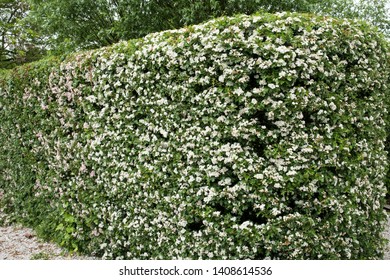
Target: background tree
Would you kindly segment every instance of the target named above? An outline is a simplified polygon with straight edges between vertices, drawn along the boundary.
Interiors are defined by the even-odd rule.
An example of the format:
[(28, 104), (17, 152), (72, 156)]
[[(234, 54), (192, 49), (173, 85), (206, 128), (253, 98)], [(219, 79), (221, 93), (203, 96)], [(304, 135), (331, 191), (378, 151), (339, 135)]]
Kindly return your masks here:
[(253, 13), (261, 9), (268, 12), (287, 11), (307, 12), (333, 16), (365, 19), (377, 25), (384, 33), (389, 34), (389, 16), (386, 6), (390, 0), (330, 0), (326, 1), (320, 0), (262, 0), (69, 0), (65, 1), (59, 0), (27, 0), (30, 4), (31, 10), (28, 14), (28, 23), (39, 27), (38, 31), (47, 38), (52, 53), (62, 53), (82, 49), (94, 48), (109, 45), (119, 41), (140, 37), (152, 32), (157, 32), (162, 30), (179, 28), (186, 25), (196, 24), (214, 17), (244, 13), (248, 14)]
[(34, 32), (31, 25), (24, 22), (29, 10), (28, 2), (15, 0), (0, 0), (0, 20), (1, 18), (0, 27), (0, 68), (8, 68), (40, 58), (44, 53), (42, 45), (40, 47), (39, 39), (36, 32)]
[(389, 39), (390, 33), (390, 0), (342, 0), (344, 1), (336, 0), (331, 0), (329, 1), (323, 1), (324, 3), (316, 6), (313, 12), (319, 14), (323, 14), (341, 18), (355, 18), (365, 20), (378, 27), (381, 32), (383, 32)]

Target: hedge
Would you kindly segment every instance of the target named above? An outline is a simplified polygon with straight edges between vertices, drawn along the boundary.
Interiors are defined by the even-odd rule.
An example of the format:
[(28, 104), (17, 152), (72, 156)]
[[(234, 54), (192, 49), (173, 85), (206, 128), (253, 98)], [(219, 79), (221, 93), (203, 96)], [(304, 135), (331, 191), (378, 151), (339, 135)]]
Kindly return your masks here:
[(199, 25), (149, 35), (141, 39), (124, 42), (106, 48), (73, 54), (63, 60), (52, 58), (0, 73), (0, 191), (3, 222), (20, 222), (33, 227), (43, 236), (73, 250), (109, 259), (375, 259), (382, 258), (385, 241), (381, 236), (386, 216), (383, 207), (386, 191), (387, 155), (385, 150), (387, 109), (385, 105), (389, 70), (387, 43), (376, 30), (363, 22), (292, 13), (260, 14), (223, 17)]

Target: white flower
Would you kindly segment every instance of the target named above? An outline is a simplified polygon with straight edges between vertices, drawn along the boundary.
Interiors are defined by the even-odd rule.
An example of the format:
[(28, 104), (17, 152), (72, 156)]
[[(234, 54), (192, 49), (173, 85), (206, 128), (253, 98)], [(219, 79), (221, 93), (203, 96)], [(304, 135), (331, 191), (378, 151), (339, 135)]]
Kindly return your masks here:
[(221, 213), (220, 211), (215, 211), (214, 213), (213, 211), (213, 216), (218, 217), (222, 214)]
[(287, 72), (283, 70), (279, 72), (279, 78), (283, 78), (283, 77), (287, 76)]
[(254, 224), (250, 221), (246, 221), (242, 223), (239, 227), (239, 229), (243, 230), (244, 229), (248, 228), (250, 226)]
[(274, 89), (278, 86), (272, 83), (269, 83), (268, 86), (269, 88)]
[(264, 176), (263, 174), (257, 174), (253, 176), (256, 177), (254, 178), (261, 180), (265, 177)]
[(182, 227), (186, 227), (187, 223), (187, 221), (185, 220), (180, 220), (178, 224), (178, 225)]
[(166, 137), (167, 139), (168, 133), (168, 132), (163, 129), (159, 129), (161, 130), (159, 131), (165, 139)]
[(96, 97), (92, 95), (89, 96), (85, 98), (85, 99), (91, 102), (91, 103), (95, 103), (96, 101)]
[(84, 163), (83, 162), (79, 170), (81, 173), (82, 173), (86, 171), (86, 167)]
[(223, 186), (230, 185), (231, 183), (231, 178), (227, 177), (229, 178), (225, 178), (225, 179), (218, 182), (218, 185)]
[(234, 137), (238, 137), (240, 134), (238, 129), (234, 127), (231, 132), (231, 135)]
[(241, 87), (238, 88), (233, 91), (234, 95), (235, 94), (239, 96), (241, 96), (244, 92)]
[(280, 46), (276, 48), (276, 51), (282, 53), (283, 54), (289, 52), (289, 48), (288, 48), (285, 46)]
[(302, 152), (307, 153), (312, 153), (313, 151), (313, 149), (309, 147), (304, 147), (303, 149), (302, 147)]
[(276, 209), (278, 208), (273, 208), (272, 211), (272, 215), (275, 216), (276, 216), (281, 213), (280, 210)]
[(334, 111), (338, 108), (337, 107), (332, 101), (329, 105), (330, 109)]
[(287, 172), (286, 175), (289, 176), (293, 176), (297, 174), (298, 173), (294, 170), (291, 170)]

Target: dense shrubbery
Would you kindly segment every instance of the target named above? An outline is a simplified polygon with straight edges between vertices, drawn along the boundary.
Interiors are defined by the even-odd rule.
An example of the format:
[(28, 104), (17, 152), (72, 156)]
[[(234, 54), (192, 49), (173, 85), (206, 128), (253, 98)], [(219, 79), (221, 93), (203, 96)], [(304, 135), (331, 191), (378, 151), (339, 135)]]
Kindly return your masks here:
[(380, 236), (385, 215), (382, 209), (386, 189), (384, 182), (387, 169), (385, 146), (385, 94), (388, 84), (388, 60), (385, 43), (372, 28), (363, 23), (304, 15), (282, 13), (216, 19), (201, 25), (150, 35), (140, 40), (125, 42), (106, 48), (74, 55), (59, 63), (55, 59), (33, 64), (2, 74), (0, 82), (0, 155), (2, 206), (9, 220), (22, 221), (37, 228), (42, 234), (68, 247), (107, 258), (168, 259), (176, 258), (229, 259), (368, 259), (381, 257), (384, 241)]

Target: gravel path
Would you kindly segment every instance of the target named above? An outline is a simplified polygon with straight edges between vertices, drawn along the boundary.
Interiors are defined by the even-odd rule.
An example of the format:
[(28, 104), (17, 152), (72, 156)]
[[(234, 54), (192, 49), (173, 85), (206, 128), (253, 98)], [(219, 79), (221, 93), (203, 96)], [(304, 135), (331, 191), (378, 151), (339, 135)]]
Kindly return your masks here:
[(38, 238), (33, 230), (31, 229), (18, 226), (8, 226), (6, 227), (0, 227), (0, 260), (24, 260), (39, 259), (62, 260), (72, 260), (95, 259), (91, 257), (79, 256), (74, 254), (72, 255), (60, 248), (55, 244), (43, 241)]
[[(78, 260), (95, 259), (92, 257), (81, 256), (75, 255), (71, 255), (53, 243), (44, 242), (37, 238), (37, 237), (33, 230), (28, 228), (11, 226), (7, 226), (5, 227), (0, 227), (0, 260), (23, 260), (40, 259), (63, 260)], [(386, 230), (383, 235), (390, 241), (390, 214), (389, 216)], [(390, 260), (390, 244), (389, 242), (384, 259)]]
[(386, 260), (390, 260), (390, 212), (388, 212), (388, 216), (387, 225), (386, 229), (384, 233), (384, 237), (388, 239), (389, 241), (388, 246), (387, 244), (387, 248), (385, 252), (384, 259)]

